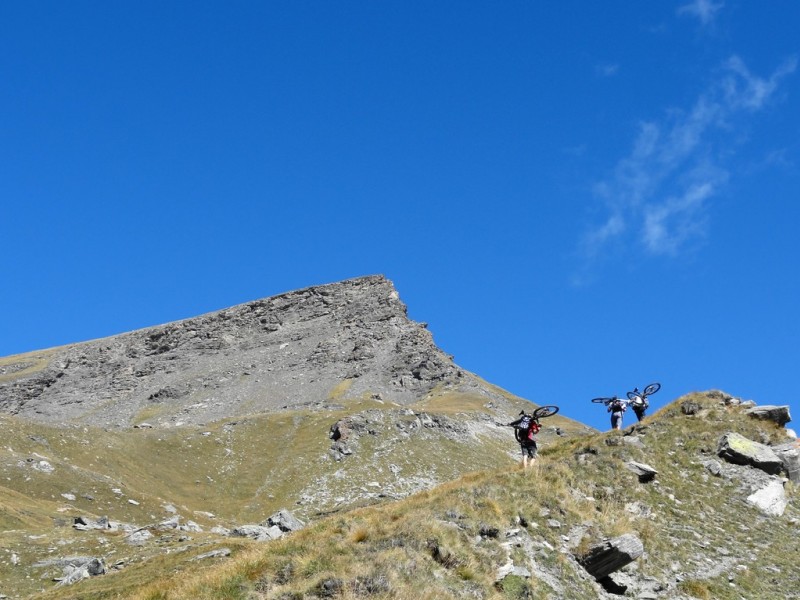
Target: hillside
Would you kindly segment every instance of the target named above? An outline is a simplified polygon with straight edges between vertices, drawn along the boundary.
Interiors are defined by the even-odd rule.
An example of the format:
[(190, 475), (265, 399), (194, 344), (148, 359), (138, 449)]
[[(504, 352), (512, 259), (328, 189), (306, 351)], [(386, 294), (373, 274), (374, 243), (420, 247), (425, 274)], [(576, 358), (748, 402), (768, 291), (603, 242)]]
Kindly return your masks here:
[(800, 598), (797, 485), (800, 478), (800, 447), (783, 426), (791, 417), (785, 407), (753, 407), (723, 392), (691, 393), (624, 431), (601, 434), (560, 414), (542, 421), (541, 456), (534, 469), (521, 472), (512, 430), (504, 425), (532, 405), (458, 367), (435, 343), (424, 325), (410, 320), (391, 282), (378, 276), (301, 290), (178, 322), (99, 340), (0, 359), (0, 598), (177, 600), (194, 598), (254, 600), (512, 598), (769, 599)]
[[(297, 291), (194, 318), (103, 339), (0, 359), (0, 424), (5, 436), (0, 451), (0, 582), (0, 593), (17, 599), (51, 587), (73, 556), (101, 557), (116, 570), (182, 550), (220, 543), (246, 545), (247, 540), (229, 537), (235, 528), (260, 523), (283, 508), (307, 523), (330, 514), (400, 499), (477, 470), (507, 468), (518, 456), (511, 429), (502, 425), (532, 405), (462, 369), (435, 344), (425, 325), (409, 320), (392, 283), (378, 275)], [(594, 431), (559, 414), (543, 423), (542, 444)], [(86, 535), (85, 524), (94, 532), (99, 522), (105, 535)]]
[[(129, 561), (120, 570), (39, 595), (41, 599), (126, 597), (141, 600), (211, 599), (416, 598), (562, 598), (777, 599), (800, 598), (799, 545), (800, 518), (796, 482), (786, 481), (785, 472), (772, 473), (722, 457), (722, 439), (733, 432), (766, 447), (797, 446), (779, 424), (751, 417), (746, 408), (724, 393), (710, 392), (683, 396), (640, 424), (615, 432), (562, 440), (547, 446), (534, 471), (523, 472), (509, 461), (506, 468), (476, 472), (402, 500), (330, 515), (276, 541), (254, 542), (240, 538), (219, 539), (204, 533), (192, 533), (180, 543), (175, 532), (160, 532), (161, 553)], [(640, 556), (598, 583), (580, 563), (599, 542), (633, 535), (643, 548)], [(784, 501), (780, 511), (755, 504), (754, 491), (780, 486)], [(119, 553), (120, 541), (113, 534), (92, 533), (107, 540), (107, 562), (132, 553)], [(652, 481), (626, 466), (632, 461), (647, 465), (657, 472)], [(224, 549), (217, 558), (195, 559)]]

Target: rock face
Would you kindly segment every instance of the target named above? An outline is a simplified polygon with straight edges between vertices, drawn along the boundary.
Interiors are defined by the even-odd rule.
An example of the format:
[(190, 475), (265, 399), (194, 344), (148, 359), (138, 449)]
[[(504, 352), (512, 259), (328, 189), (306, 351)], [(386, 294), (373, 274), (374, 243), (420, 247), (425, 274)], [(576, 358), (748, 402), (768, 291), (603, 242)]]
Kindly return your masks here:
[(781, 459), (767, 446), (749, 439), (737, 433), (727, 433), (720, 440), (718, 448), (718, 455), (731, 463), (743, 465), (750, 465), (771, 474), (778, 474), (784, 465)]
[(440, 384), (486, 389), (478, 379), (459, 369), (448, 355), (436, 346), (425, 325), (409, 320), (393, 284), (382, 276), (370, 276), (282, 294), (202, 316), (88, 342), (12, 357), (3, 362), (0, 385), (0, 411), (50, 423), (81, 423), (117, 427), (140, 425), (164, 426), (207, 422), (226, 417), (291, 408), (311, 408), (366, 394), (400, 404), (412, 403)]

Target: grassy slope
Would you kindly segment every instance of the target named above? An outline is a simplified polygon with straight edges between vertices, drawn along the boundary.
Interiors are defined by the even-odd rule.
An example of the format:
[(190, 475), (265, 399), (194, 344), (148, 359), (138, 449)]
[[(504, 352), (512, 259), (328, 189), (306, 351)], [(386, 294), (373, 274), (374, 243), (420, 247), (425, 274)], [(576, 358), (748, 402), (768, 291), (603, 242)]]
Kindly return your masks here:
[[(672, 585), (671, 595), (721, 599), (792, 597), (800, 587), (796, 490), (788, 486), (792, 501), (783, 518), (767, 518), (746, 503), (735, 482), (709, 476), (699, 461), (712, 456), (720, 436), (731, 429), (758, 440), (764, 436), (780, 442), (783, 433), (776, 426), (744, 417), (738, 409), (720, 407), (716, 399), (698, 394), (689, 396), (706, 407), (700, 418), (681, 415), (675, 402), (647, 421), (649, 427), (640, 432), (645, 450), (628, 445), (607, 445), (604, 439), (620, 435), (613, 432), (548, 448), (534, 474), (514, 470), (503, 473), (479, 472), (396, 503), (353, 511), (325, 519), (286, 539), (242, 552), (234, 559), (194, 577), (158, 581), (133, 596), (138, 600), (198, 598), (312, 598), (325, 580), (340, 580), (343, 597), (403, 598), (524, 597), (596, 598), (594, 588), (560, 549), (565, 544), (562, 535), (583, 523), (587, 528), (584, 538), (578, 542), (576, 552), (601, 538), (632, 531), (641, 536), (647, 553), (629, 569)], [(562, 589), (558, 595), (544, 577), (508, 578), (504, 589), (494, 585), (494, 572), (504, 563), (503, 532), (517, 526), (520, 515), (527, 521), (529, 534), (543, 550), (534, 557), (541, 570), (552, 574)], [(640, 484), (621, 464), (628, 459), (644, 461), (659, 470), (657, 484)], [(633, 500), (653, 510), (651, 518), (638, 517), (624, 509)], [(499, 538), (483, 537), (476, 543), (480, 529), (499, 528)], [(547, 527), (544, 509), (561, 522), (561, 529)], [(517, 564), (529, 561), (519, 550), (511, 550)], [(675, 587), (675, 571), (684, 573), (684, 581)], [(98, 589), (103, 583), (99, 580), (89, 582)], [(714, 574), (717, 565), (727, 565)]]
[[(497, 430), (465, 444), (424, 429), (410, 439), (392, 434), (399, 409), (370, 399), (346, 400), (338, 410), (260, 415), (198, 427), (112, 431), (82, 427), (56, 428), (0, 415), (4, 441), (0, 449), (0, 582), (0, 593), (19, 598), (52, 586), (48, 579), (61, 573), (51, 570), (35, 571), (46, 578), (38, 582), (23, 568), (45, 558), (83, 554), (105, 557), (108, 563), (124, 558), (128, 567), (101, 582), (82, 582), (81, 589), (96, 585), (136, 589), (137, 570), (157, 578), (163, 571), (151, 557), (191, 546), (182, 553), (189, 555), (204, 547), (232, 543), (211, 535), (193, 534), (191, 542), (159, 538), (155, 548), (133, 549), (122, 542), (122, 535), (78, 532), (70, 527), (75, 516), (105, 517), (139, 526), (156, 524), (170, 516), (165, 510), (166, 503), (176, 506), (183, 519), (193, 519), (206, 528), (260, 522), (280, 508), (289, 508), (305, 519), (314, 518), (317, 510), (345, 510), (359, 503), (351, 500), (365, 491), (390, 490), (389, 497), (407, 495), (411, 489), (400, 481), (405, 477), (418, 487), (450, 480), (470, 471), (514, 464), (508, 453), (514, 450), (511, 431)], [(365, 410), (378, 415), (381, 435), (365, 435), (357, 444), (356, 455), (337, 464), (326, 458), (329, 445), (328, 428), (339, 419)], [(490, 419), (483, 397), (436, 391), (413, 408), (419, 412), (444, 415), (454, 419)], [(302, 507), (295, 503), (308, 489), (325, 491), (327, 501)], [(557, 417), (549, 420), (569, 431), (583, 429), (578, 423)], [(42, 460), (52, 465), (52, 472), (36, 470)], [(509, 396), (510, 407), (525, 406), (525, 402)], [(11, 561), (12, 552), (18, 556), (18, 566)], [(400, 467), (400, 479), (391, 470)], [(169, 562), (182, 561), (171, 555)], [(240, 540), (236, 547), (248, 545)]]

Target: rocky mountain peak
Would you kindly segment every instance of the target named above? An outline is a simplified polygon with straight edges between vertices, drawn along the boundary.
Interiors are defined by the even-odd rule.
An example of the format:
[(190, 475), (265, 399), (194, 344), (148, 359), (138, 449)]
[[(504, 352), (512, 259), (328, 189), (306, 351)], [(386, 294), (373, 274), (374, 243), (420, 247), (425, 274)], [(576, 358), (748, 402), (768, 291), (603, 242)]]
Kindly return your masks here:
[(82, 343), (5, 358), (0, 365), (0, 411), (36, 420), (55, 423), (87, 423), (104, 426), (125, 426), (151, 420), (163, 425), (207, 422), (226, 417), (294, 408), (324, 406), (344, 398), (366, 395), (402, 405), (416, 401), (438, 385), (474, 384), (435, 343), (425, 324), (412, 321), (392, 282), (383, 276), (375, 275), (297, 290), (188, 319)]

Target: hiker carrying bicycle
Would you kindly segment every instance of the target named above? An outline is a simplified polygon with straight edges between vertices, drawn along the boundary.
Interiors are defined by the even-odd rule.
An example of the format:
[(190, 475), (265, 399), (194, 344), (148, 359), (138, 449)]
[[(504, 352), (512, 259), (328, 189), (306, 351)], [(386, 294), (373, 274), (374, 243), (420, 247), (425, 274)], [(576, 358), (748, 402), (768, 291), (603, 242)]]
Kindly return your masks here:
[(636, 386), (633, 391), (627, 392), (629, 403), (632, 407), (639, 421), (643, 419), (646, 411), (649, 406), (649, 402), (648, 397), (653, 394), (659, 391), (661, 387), (660, 383), (657, 382), (647, 385), (641, 393)]
[(534, 436), (540, 431), (540, 425), (537, 419), (532, 415), (526, 414), (524, 411), (520, 411), (518, 419), (506, 425), (515, 427), (515, 438), (520, 444), (522, 456), (522, 465), (524, 469), (534, 465), (538, 452), (538, 447)]
[(611, 413), (611, 427), (615, 430), (621, 430), (622, 428), (623, 415), (627, 408), (627, 403), (616, 396), (614, 396), (608, 404), (607, 411)]
[(645, 395), (640, 392), (636, 386), (633, 391), (628, 393), (629, 400), (638, 421), (642, 421), (645, 415), (646, 410), (649, 405), (649, 403)]

